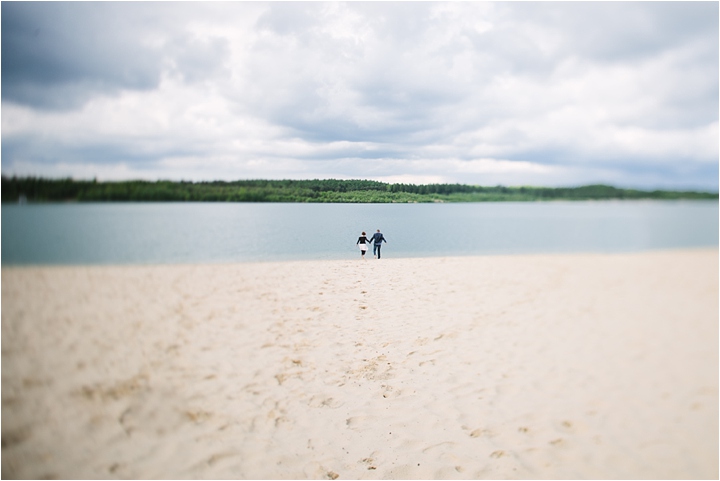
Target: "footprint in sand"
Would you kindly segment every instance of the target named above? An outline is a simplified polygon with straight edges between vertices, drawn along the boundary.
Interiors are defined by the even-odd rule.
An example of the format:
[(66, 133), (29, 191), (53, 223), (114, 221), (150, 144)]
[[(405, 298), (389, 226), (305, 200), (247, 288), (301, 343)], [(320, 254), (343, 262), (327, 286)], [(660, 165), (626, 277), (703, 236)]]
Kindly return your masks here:
[(309, 406), (315, 408), (328, 408), (335, 409), (340, 407), (344, 405), (345, 403), (332, 397), (318, 396), (313, 396), (308, 403)]
[(213, 414), (210, 412), (194, 409), (189, 410), (185, 410), (181, 412), (191, 421), (197, 424), (199, 424), (208, 420), (213, 417)]
[(496, 433), (489, 429), (477, 428), (471, 431), (469, 427), (464, 425), (460, 427), (465, 431), (470, 431), (468, 435), (473, 438), (486, 437), (492, 437), (496, 436)]
[(438, 449), (444, 449), (454, 447), (456, 443), (451, 441), (443, 441), (445, 442), (438, 443), (425, 448), (421, 451), (424, 453)]
[(2, 446), (3, 450), (12, 446), (22, 443), (30, 438), (32, 432), (29, 426), (24, 427), (12, 430), (3, 430), (2, 437)]
[(367, 470), (376, 470), (377, 468), (374, 463), (374, 461), (372, 457), (367, 457), (369, 458), (365, 458), (358, 462), (367, 465)]
[(353, 417), (346, 419), (346, 425), (350, 428), (352, 429), (357, 427), (358, 425), (362, 423), (365, 418), (366, 417)]
[(577, 428), (576, 424), (568, 420), (564, 420), (558, 423), (554, 423), (558, 434), (572, 434), (576, 432)]
[(373, 426), (375, 418), (374, 416), (355, 416), (346, 419), (346, 426), (350, 429), (357, 431), (367, 426)]
[(383, 398), (395, 398), (401, 395), (403, 391), (399, 390), (395, 390), (392, 386), (386, 385), (382, 385), (383, 391), (383, 395), (382, 393)]

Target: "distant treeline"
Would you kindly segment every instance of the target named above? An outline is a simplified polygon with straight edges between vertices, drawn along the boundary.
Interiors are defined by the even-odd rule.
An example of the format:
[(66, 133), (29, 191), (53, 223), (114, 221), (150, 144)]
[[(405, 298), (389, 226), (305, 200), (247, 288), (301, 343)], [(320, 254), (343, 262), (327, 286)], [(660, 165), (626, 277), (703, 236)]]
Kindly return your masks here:
[(650, 191), (617, 188), (605, 185), (593, 185), (563, 188), (484, 186), (457, 184), (394, 184), (365, 180), (253, 180), (200, 182), (142, 181), (98, 182), (93, 180), (51, 179), (32, 177), (19, 178), (2, 176), (2, 202), (51, 202), (144, 201), (245, 202), (319, 202), (332, 203), (449, 202), (572, 200), (632, 199), (718, 199), (718, 193), (656, 190)]

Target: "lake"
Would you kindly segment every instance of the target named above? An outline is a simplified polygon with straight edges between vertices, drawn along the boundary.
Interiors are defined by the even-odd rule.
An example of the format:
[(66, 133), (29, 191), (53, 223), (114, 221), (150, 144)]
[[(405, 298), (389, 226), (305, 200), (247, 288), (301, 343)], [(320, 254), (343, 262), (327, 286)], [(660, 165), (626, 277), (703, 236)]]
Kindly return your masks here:
[(370, 235), (380, 228), (388, 241), (381, 252), (384, 258), (405, 257), (581, 252), (621, 252), (718, 246), (718, 201), (590, 201), (568, 202), (417, 204), (161, 203), (2, 204), (2, 263), (6, 265), (29, 264), (122, 264), (199, 263), (360, 258), (356, 241), (362, 230)]

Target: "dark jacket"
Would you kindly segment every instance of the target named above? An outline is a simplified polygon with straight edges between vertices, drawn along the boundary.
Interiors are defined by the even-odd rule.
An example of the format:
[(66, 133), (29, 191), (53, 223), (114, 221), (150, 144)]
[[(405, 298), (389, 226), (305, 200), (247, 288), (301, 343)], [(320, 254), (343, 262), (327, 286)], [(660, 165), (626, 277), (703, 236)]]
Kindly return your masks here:
[(375, 244), (375, 245), (379, 245), (383, 242), (387, 242), (382, 233), (378, 232), (376, 232), (373, 236), (371, 240), (373, 240)]

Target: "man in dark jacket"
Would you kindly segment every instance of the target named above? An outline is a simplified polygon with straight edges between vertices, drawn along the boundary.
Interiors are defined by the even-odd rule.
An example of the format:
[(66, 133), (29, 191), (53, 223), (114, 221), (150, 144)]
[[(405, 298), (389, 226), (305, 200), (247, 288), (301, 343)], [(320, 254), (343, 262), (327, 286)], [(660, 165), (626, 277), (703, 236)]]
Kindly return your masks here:
[(382, 242), (387, 242), (380, 230), (378, 229), (371, 239), (373, 242), (373, 252), (375, 258), (380, 259), (380, 254), (381, 246)]

